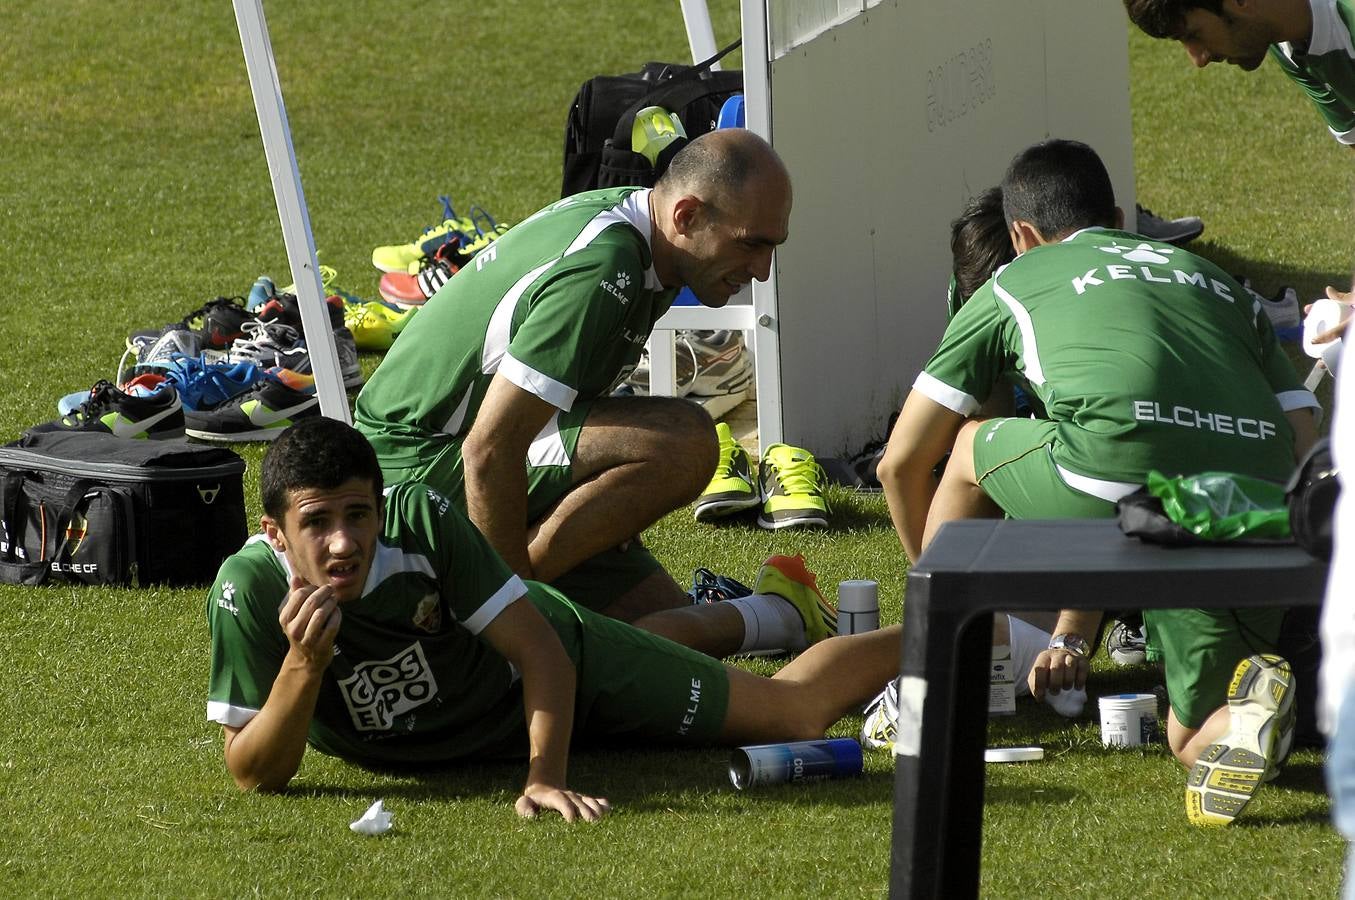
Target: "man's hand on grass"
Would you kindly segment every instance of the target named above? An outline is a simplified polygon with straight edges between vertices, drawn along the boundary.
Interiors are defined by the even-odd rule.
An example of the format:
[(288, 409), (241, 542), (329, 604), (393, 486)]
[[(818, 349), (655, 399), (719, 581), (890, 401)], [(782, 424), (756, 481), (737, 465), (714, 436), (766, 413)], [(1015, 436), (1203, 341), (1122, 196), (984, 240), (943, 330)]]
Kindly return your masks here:
[(1085, 687), (1089, 666), (1089, 660), (1065, 649), (1048, 649), (1041, 652), (1037, 657), (1028, 676), (1029, 689), (1036, 700), (1043, 702), (1046, 692), (1057, 694), (1064, 690), (1081, 688)]
[(586, 821), (597, 821), (611, 810), (610, 802), (604, 798), (596, 798), (566, 789), (544, 784), (528, 784), (515, 804), (516, 813), (525, 818), (535, 818), (541, 810), (555, 810), (569, 823), (581, 818)]

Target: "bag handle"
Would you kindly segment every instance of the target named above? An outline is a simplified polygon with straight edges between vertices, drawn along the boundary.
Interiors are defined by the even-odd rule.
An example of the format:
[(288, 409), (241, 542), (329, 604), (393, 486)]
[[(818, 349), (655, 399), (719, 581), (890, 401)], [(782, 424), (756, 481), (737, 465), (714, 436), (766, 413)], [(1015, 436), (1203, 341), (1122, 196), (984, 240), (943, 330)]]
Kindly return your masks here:
[[(18, 501), (25, 478), (21, 473), (6, 474), (0, 482), (0, 506), (6, 526), (5, 539), (12, 545), (9, 555), (13, 556), (14, 548), (18, 546)], [(25, 563), (0, 559), (0, 583), (7, 583), (34, 586), (44, 584), (52, 572), (46, 560)], [(63, 499), (54, 518), (54, 535), (61, 535), (68, 529), (73, 519), (78, 505), (93, 484), (88, 479), (78, 479), (72, 485)], [(65, 543), (57, 544), (54, 538), (54, 557)]]

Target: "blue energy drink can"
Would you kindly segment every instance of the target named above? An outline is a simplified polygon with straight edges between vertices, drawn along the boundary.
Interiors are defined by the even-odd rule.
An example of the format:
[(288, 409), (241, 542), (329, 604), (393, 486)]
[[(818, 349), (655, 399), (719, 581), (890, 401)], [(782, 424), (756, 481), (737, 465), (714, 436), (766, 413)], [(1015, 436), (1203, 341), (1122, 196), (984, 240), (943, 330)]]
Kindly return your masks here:
[(862, 747), (851, 737), (795, 742), (746, 746), (735, 749), (730, 760), (729, 775), (734, 787), (741, 790), (756, 785), (774, 784), (859, 775), (863, 769)]

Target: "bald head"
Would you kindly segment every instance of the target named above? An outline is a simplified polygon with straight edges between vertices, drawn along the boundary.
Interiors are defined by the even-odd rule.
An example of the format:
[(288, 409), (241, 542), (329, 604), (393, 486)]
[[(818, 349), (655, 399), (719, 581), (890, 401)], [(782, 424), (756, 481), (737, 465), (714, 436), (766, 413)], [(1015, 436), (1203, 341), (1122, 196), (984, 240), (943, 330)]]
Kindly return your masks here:
[(651, 245), (654, 267), (662, 283), (670, 287), (687, 285), (704, 305), (722, 307), (733, 294), (752, 281), (764, 281), (769, 278), (773, 249), (787, 239), (791, 206), (791, 186), (787, 170), (777, 153), (765, 140), (744, 129), (722, 129), (698, 137), (676, 154), (649, 197), (654, 226)]
[(721, 129), (697, 137), (675, 155), (668, 168), (655, 185), (655, 190), (666, 199), (691, 194), (719, 208), (728, 208), (730, 204), (744, 199), (745, 192), (750, 188), (789, 192), (789, 175), (783, 162), (770, 144), (747, 129)]

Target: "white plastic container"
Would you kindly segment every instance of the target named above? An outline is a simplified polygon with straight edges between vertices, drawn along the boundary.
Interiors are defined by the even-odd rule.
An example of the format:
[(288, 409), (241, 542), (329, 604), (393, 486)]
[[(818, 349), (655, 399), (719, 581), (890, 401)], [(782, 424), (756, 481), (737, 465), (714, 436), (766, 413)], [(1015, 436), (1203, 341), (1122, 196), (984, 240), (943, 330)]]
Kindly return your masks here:
[(1159, 738), (1158, 702), (1155, 694), (1143, 694), (1130, 693), (1099, 697), (1099, 706), (1103, 746), (1128, 747), (1156, 743)]

